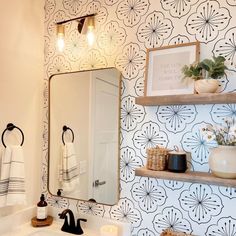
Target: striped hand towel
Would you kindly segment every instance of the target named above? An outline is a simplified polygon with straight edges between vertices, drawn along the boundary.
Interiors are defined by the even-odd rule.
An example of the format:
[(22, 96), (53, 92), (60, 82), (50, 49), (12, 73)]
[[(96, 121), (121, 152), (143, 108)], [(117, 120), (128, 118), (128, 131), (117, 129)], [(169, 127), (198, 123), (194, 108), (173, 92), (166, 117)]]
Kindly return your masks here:
[(75, 190), (79, 183), (79, 170), (77, 161), (77, 157), (75, 153), (75, 151), (74, 144), (70, 142), (66, 142), (64, 146), (62, 146), (62, 154), (60, 166), (59, 171), (59, 181), (61, 186), (60, 186), (63, 190), (63, 192), (70, 192)]
[(21, 204), (26, 204), (25, 185), (25, 179), (24, 160), (23, 151), (21, 146), (7, 146), (4, 151), (2, 156), (1, 163), (1, 167), (0, 190), (0, 207)]

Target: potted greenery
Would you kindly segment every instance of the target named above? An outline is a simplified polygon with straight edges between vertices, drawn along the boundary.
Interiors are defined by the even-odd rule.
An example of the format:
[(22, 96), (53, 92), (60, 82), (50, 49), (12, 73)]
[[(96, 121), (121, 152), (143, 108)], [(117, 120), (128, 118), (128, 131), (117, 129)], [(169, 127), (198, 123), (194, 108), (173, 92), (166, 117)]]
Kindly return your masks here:
[(213, 55), (213, 59), (204, 59), (203, 61), (189, 65), (190, 66), (186, 65), (182, 68), (182, 73), (184, 74), (184, 78), (191, 79), (195, 80), (195, 90), (199, 93), (213, 93), (217, 91), (219, 84), (218, 79), (225, 75), (225, 71), (227, 68), (225, 65), (225, 58), (221, 56), (215, 57)]

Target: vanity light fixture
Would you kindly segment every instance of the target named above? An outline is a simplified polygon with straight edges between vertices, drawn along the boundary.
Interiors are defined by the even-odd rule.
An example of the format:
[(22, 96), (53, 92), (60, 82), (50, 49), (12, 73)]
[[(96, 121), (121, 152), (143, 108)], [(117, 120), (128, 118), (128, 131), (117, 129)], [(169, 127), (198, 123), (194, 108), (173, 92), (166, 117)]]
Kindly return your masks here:
[(64, 40), (65, 30), (65, 26), (62, 24), (57, 24), (57, 47), (59, 52), (63, 52), (65, 43)]
[(89, 46), (92, 46), (94, 42), (95, 37), (94, 34), (95, 25), (95, 21), (94, 17), (90, 17), (86, 19), (87, 21), (87, 39)]
[(77, 28), (79, 33), (82, 34), (87, 34), (87, 37), (88, 45), (91, 46), (93, 45), (94, 41), (95, 18), (95, 14), (91, 14), (89, 15), (83, 16), (67, 20), (59, 22), (56, 23), (57, 27), (57, 47), (60, 52), (63, 52), (65, 43), (64, 41), (65, 31), (65, 24), (72, 21), (76, 21), (78, 22), (78, 26)]

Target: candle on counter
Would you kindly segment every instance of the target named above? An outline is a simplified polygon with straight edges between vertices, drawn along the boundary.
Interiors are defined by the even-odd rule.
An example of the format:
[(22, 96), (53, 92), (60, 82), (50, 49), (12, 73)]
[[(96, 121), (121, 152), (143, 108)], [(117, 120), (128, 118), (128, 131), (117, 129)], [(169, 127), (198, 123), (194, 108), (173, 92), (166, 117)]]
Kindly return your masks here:
[(100, 236), (118, 236), (118, 227), (114, 225), (105, 225), (101, 227), (100, 230)]

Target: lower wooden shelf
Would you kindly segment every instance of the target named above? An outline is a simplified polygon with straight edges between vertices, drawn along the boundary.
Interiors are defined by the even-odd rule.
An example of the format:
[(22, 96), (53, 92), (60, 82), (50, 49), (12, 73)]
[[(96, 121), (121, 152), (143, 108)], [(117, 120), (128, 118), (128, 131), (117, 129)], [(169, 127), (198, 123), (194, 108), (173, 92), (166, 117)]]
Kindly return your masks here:
[(179, 181), (194, 183), (199, 183), (215, 185), (231, 187), (236, 187), (236, 179), (225, 179), (217, 177), (216, 177), (210, 173), (204, 172), (192, 171), (188, 171), (184, 173), (177, 173), (166, 171), (155, 171), (146, 169), (146, 167), (140, 167), (142, 168), (138, 168), (134, 171), (136, 176), (149, 177), (155, 178), (172, 180)]

